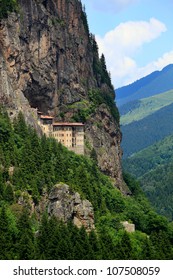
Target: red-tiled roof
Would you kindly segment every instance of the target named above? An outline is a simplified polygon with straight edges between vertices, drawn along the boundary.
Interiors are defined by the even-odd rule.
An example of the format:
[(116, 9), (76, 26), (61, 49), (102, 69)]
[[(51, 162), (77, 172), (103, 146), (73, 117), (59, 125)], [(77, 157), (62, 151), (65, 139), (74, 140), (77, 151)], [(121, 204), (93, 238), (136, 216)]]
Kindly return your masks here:
[(53, 126), (84, 126), (84, 124), (82, 123), (75, 123), (61, 122), (60, 122), (53, 123)]
[(41, 115), (40, 118), (43, 119), (53, 119), (53, 117), (51, 116), (47, 116)]

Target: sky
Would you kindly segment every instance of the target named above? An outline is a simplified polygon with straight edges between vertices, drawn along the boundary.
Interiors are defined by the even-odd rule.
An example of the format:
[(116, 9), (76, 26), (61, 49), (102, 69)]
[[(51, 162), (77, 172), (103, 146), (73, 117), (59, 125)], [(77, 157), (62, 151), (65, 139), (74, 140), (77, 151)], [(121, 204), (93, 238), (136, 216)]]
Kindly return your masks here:
[(106, 59), (107, 68), (111, 75), (112, 82), (115, 88), (118, 88), (131, 83), (157, 70), (160, 70), (167, 65), (173, 63), (173, 18), (172, 14), (173, 8), (173, 0), (81, 0), (82, 4), (85, 6), (90, 32), (95, 34), (97, 43), (98, 43), (100, 56), (103, 53)]

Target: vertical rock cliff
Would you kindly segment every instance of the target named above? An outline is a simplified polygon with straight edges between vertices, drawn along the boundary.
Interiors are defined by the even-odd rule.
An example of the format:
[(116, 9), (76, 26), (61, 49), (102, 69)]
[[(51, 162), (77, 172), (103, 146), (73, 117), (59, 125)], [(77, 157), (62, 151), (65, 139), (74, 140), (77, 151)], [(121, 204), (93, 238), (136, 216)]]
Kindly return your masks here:
[(59, 121), (83, 121), (85, 124), (85, 151), (86, 155), (94, 156), (101, 170), (113, 179), (116, 187), (120, 188), (122, 192), (127, 193), (128, 191), (122, 179), (121, 160), (121, 150), (120, 146), (121, 138), (121, 133), (119, 127), (118, 112), (114, 103), (114, 93), (109, 76), (105, 68), (104, 59), (99, 59), (97, 47), (94, 36), (89, 33), (87, 22), (86, 15), (79, 0), (18, 0), (18, 13), (13, 13), (9, 14), (8, 18), (1, 20), (0, 25), (0, 101), (7, 106), (12, 115), (21, 110), (27, 116), (30, 122), (36, 122), (35, 115), (36, 108), (55, 117)]

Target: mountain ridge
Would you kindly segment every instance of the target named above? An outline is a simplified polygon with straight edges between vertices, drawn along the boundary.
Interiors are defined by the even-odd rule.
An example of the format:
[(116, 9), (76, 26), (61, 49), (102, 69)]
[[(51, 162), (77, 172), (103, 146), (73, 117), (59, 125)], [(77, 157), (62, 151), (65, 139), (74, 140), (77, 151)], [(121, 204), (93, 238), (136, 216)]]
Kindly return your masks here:
[(121, 116), (121, 125), (126, 125), (134, 121), (138, 121), (143, 118), (155, 113), (162, 108), (169, 105), (173, 102), (173, 90), (169, 90), (169, 91), (162, 93), (160, 93), (156, 95), (142, 99), (134, 101), (132, 101), (129, 103), (122, 105), (119, 109)]
[(116, 89), (115, 92), (116, 92), (117, 104), (119, 107), (124, 104), (130, 101), (148, 97), (157, 94), (167, 91), (173, 88), (173, 82), (171, 78), (173, 74), (173, 64), (169, 64), (160, 71), (155, 71), (148, 75), (129, 85)]
[(153, 144), (158, 141), (171, 134), (172, 134), (173, 130), (172, 113), (173, 115), (173, 103), (169, 105), (164, 107), (157, 111), (153, 114), (144, 118), (138, 121), (133, 122), (128, 125), (122, 126), (121, 127), (122, 132), (125, 136), (123, 139), (122, 144), (122, 148), (124, 152), (124, 158), (131, 156), (134, 153), (148, 146)]
[[(9, 3), (16, 3), (17, 0), (1, 0), (6, 8), (4, 12), (5, 17), (0, 22), (0, 97), (2, 105), (0, 111), (0, 259), (20, 259), (25, 260), (34, 259), (53, 260), (132, 259), (173, 259), (173, 226), (166, 218), (158, 215), (153, 209), (144, 195), (139, 184), (127, 174), (122, 174), (121, 160), (122, 152), (120, 148), (121, 136), (118, 111), (114, 103), (114, 91), (106, 68), (104, 56), (98, 57), (98, 48), (93, 35), (89, 33), (86, 15), (79, 0), (19, 0), (19, 9), (14, 13), (10, 13), (13, 9), (9, 8)], [(55, 139), (39, 133), (36, 118), (37, 109), (54, 117), (59, 121), (85, 122), (85, 155), (78, 155), (70, 151)]]

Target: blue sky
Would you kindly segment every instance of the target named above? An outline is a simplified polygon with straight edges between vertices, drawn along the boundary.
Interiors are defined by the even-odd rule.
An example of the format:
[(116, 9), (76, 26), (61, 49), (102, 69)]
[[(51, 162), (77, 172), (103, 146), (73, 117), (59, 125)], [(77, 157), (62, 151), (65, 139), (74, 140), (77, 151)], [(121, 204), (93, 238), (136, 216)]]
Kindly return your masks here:
[(85, 5), (89, 25), (91, 33), (95, 34), (100, 53), (104, 53), (108, 69), (111, 73), (112, 82), (115, 88), (117, 88), (130, 83), (156, 70), (160, 70), (167, 65), (173, 62), (173, 18), (172, 14), (173, 8), (173, 0), (82, 0), (82, 4)]

